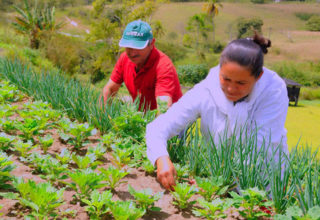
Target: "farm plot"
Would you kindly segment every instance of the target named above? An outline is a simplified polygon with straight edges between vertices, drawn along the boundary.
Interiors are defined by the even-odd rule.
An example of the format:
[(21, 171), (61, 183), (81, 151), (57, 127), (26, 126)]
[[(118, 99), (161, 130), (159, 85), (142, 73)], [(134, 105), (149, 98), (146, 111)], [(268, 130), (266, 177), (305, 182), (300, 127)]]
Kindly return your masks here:
[(265, 193), (255, 188), (244, 191), (242, 196), (232, 192), (226, 196), (229, 186), (224, 186), (221, 178), (196, 178), (198, 187), (191, 185), (186, 168), (177, 165), (178, 177), (179, 181), (174, 192), (166, 192), (156, 181), (154, 168), (146, 158), (145, 153), (145, 145), (140, 135), (126, 136), (121, 127), (124, 126), (122, 116), (115, 120), (115, 129), (104, 135), (100, 135), (96, 129), (87, 124), (71, 120), (62, 112), (51, 109), (48, 103), (37, 101), (33, 101), (18, 91), (16, 87), (5, 81), (0, 81), (1, 100), (0, 143), (0, 215), (5, 219), (139, 219), (197, 219), (202, 216), (209, 219), (224, 218), (245, 219), (249, 217), (268, 216), (273, 212), (270, 201), (266, 199)]

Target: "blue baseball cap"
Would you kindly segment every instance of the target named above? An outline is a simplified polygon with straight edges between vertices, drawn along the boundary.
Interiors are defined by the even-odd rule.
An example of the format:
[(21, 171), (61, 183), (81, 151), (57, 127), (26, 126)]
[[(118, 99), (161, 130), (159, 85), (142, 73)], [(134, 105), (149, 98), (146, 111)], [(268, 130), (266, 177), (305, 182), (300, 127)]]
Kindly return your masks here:
[(145, 22), (140, 20), (137, 20), (132, 22), (127, 25), (124, 31), (121, 39), (118, 46), (122, 47), (138, 49), (144, 49), (153, 38), (152, 30), (149, 24)]

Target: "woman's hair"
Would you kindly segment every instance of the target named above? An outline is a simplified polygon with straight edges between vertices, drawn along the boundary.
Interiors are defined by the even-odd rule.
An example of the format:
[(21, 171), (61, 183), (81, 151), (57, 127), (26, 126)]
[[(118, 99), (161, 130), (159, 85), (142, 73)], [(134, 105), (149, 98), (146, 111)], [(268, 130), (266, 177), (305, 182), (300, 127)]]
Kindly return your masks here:
[(267, 48), (271, 46), (271, 41), (258, 34), (256, 32), (252, 38), (246, 38), (234, 40), (228, 44), (221, 54), (220, 61), (220, 66), (228, 62), (235, 62), (244, 67), (248, 68), (251, 72), (252, 75), (256, 78), (258, 78), (262, 72), (263, 65), (264, 61), (264, 55), (268, 52)]

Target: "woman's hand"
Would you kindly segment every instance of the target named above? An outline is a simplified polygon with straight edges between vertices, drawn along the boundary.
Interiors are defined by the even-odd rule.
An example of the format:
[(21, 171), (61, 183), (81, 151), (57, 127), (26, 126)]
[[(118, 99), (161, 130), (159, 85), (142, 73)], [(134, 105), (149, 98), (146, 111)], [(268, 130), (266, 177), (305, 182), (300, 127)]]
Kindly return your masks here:
[(159, 158), (158, 158), (156, 162), (157, 170), (157, 178), (161, 185), (168, 190), (174, 190), (173, 186), (177, 185), (175, 183), (176, 171), (173, 164), (168, 156), (163, 156)]

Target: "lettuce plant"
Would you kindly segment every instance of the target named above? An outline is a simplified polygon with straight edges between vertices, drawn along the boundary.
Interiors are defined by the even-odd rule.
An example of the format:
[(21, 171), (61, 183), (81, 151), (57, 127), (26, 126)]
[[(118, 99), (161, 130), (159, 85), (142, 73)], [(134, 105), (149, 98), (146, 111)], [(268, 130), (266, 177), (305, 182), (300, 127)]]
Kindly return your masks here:
[(16, 121), (15, 124), (16, 129), (20, 130), (22, 133), (21, 137), (26, 141), (30, 140), (34, 141), (33, 138), (33, 136), (39, 134), (41, 130), (45, 129), (47, 124), (47, 121), (44, 119), (39, 120), (37, 119), (28, 118), (24, 118), (23, 122), (19, 121)]
[(11, 102), (17, 101), (21, 100), (23, 96), (19, 91), (15, 85), (11, 85), (8, 81), (2, 81), (0, 87), (0, 103)]
[(12, 179), (12, 177), (10, 173), (15, 167), (15, 165), (13, 165), (13, 161), (9, 160), (11, 159), (11, 155), (9, 158), (6, 153), (0, 151), (0, 189), (7, 189), (11, 186), (6, 183)]
[(112, 197), (112, 193), (109, 191), (103, 191), (101, 195), (97, 190), (95, 190), (91, 192), (90, 197), (89, 199), (82, 199), (82, 203), (83, 202), (88, 205), (85, 208), (85, 209), (88, 213), (90, 217), (90, 219), (95, 220), (100, 220), (103, 214), (107, 213), (110, 209), (109, 208), (111, 201)]
[(94, 135), (98, 132), (97, 131), (94, 127), (88, 125), (90, 124), (86, 123), (82, 124), (75, 123), (71, 123), (67, 125), (63, 124), (63, 129), (66, 135), (68, 136), (61, 138), (66, 139), (66, 137), (68, 137), (68, 141), (77, 149), (79, 149), (83, 147), (84, 146), (84, 142), (89, 136)]
[(80, 169), (85, 169), (90, 168), (94, 170), (96, 169), (99, 164), (101, 164), (101, 162), (97, 161), (96, 162), (96, 158), (95, 154), (88, 154), (83, 157), (74, 154), (72, 157), (73, 161), (78, 167)]
[(39, 140), (41, 149), (43, 150), (45, 154), (46, 154), (50, 146), (53, 144), (54, 140), (52, 136), (51, 135), (47, 135), (44, 137), (40, 137), (39, 135)]
[(61, 117), (62, 113), (56, 110), (53, 110), (48, 102), (36, 101), (34, 102), (30, 102), (23, 104), (24, 109), (27, 109), (25, 110), (19, 111), (19, 114), (24, 118), (27, 116), (31, 116), (29, 115), (36, 117), (45, 118), (47, 119), (55, 122), (56, 121)]
[(104, 134), (101, 138), (101, 140), (100, 140), (104, 147), (105, 146), (109, 152), (111, 150), (113, 149), (111, 147), (112, 143), (114, 143), (114, 138), (117, 136), (112, 132), (108, 132), (110, 133)]
[(148, 175), (151, 175), (155, 173), (155, 168), (152, 163), (148, 160), (144, 160), (142, 164), (142, 167)]
[(20, 140), (14, 143), (14, 149), (20, 153), (21, 157), (26, 158), (28, 156), (28, 152), (37, 147), (37, 145), (33, 145), (33, 144), (30, 139), (29, 141), (25, 143)]
[(13, 115), (17, 109), (18, 107), (19, 106), (15, 106), (7, 104), (5, 105), (0, 105), (0, 118), (6, 118)]
[(6, 151), (12, 147), (12, 143), (16, 140), (14, 136), (11, 136), (3, 132), (1, 132), (0, 135), (0, 150)]
[(217, 219), (221, 219), (226, 217), (227, 216), (223, 213), (228, 207), (224, 204), (226, 203), (219, 198), (218, 198), (214, 200), (210, 202), (209, 202), (203, 199), (199, 199), (198, 202), (201, 208), (194, 208), (192, 211), (195, 216), (200, 217), (211, 220)]
[(223, 195), (228, 190), (228, 186), (223, 186), (223, 179), (222, 177), (218, 177), (204, 178), (196, 177), (196, 182), (199, 189), (198, 194), (200, 194), (205, 200), (209, 202), (213, 200), (215, 196)]
[(55, 209), (64, 203), (63, 199), (63, 195), (64, 189), (57, 190), (49, 183), (37, 183), (32, 180), (28, 180), (26, 183), (22, 178), (18, 178), (13, 181), (13, 185), (19, 193), (19, 195), (16, 194), (16, 199), (19, 200), (22, 205), (26, 206), (31, 208), (32, 210), (31, 216), (36, 217), (39, 219), (46, 219), (49, 217), (56, 217), (57, 214)]
[(135, 204), (131, 201), (116, 201), (111, 204), (110, 207), (111, 212), (115, 220), (135, 220), (141, 218), (146, 212), (146, 210), (142, 208), (137, 208)]
[(172, 192), (172, 197), (173, 195), (174, 200), (172, 203), (177, 206), (182, 210), (187, 208), (191, 205), (195, 204), (197, 202), (195, 201), (188, 202), (190, 201), (188, 201), (196, 192), (195, 186), (191, 186), (186, 183), (178, 183), (174, 188), (175, 191)]
[(243, 207), (244, 209), (240, 211), (239, 209), (239, 213), (246, 219), (255, 219), (259, 217), (264, 216), (270, 217), (270, 214), (265, 212), (260, 209), (260, 207), (265, 207), (265, 208), (273, 206), (273, 202), (268, 200), (266, 196), (266, 192), (262, 191), (255, 187), (256, 188), (250, 188), (246, 190), (241, 190), (242, 195), (238, 195), (238, 194), (232, 191), (230, 193), (233, 199), (233, 204), (236, 208)]
[(119, 181), (123, 178), (129, 173), (122, 170), (120, 170), (112, 166), (109, 166), (108, 169), (103, 168), (103, 167), (98, 169), (104, 177), (104, 181), (106, 181), (106, 185), (112, 190), (113, 190), (122, 183), (126, 182), (124, 181)]
[(146, 210), (156, 211), (160, 211), (162, 209), (154, 206), (154, 203), (160, 199), (162, 197), (163, 193), (161, 193), (161, 192), (154, 195), (151, 194), (153, 194), (151, 189), (149, 188), (138, 191), (131, 187), (131, 185), (128, 185), (128, 192), (132, 195), (139, 206), (140, 207)]
[(63, 148), (59, 155), (57, 154), (56, 153), (56, 158), (63, 164), (67, 164), (72, 161), (72, 158), (75, 153), (71, 153), (67, 148)]
[(1, 127), (1, 129), (5, 132), (9, 134), (13, 134), (16, 129), (15, 124), (15, 120), (4, 119), (0, 119)]
[(111, 153), (112, 157), (111, 161), (113, 164), (113, 165), (120, 169), (129, 164), (131, 159), (132, 150), (128, 149), (126, 149), (114, 148), (112, 154)]
[(104, 158), (104, 154), (106, 153), (107, 149), (102, 143), (99, 143), (99, 144), (93, 147), (89, 147), (87, 152), (90, 154), (94, 154), (97, 158), (103, 160)]
[(57, 180), (63, 180), (69, 178), (66, 174), (68, 170), (68, 168), (66, 164), (61, 164), (58, 160), (54, 158), (49, 155), (41, 155), (35, 152), (28, 157), (28, 162), (32, 163), (32, 165), (35, 169), (35, 172), (37, 172), (45, 175), (41, 175), (39, 176), (43, 179), (49, 180), (50, 182), (54, 182)]
[(177, 174), (177, 181), (180, 182), (185, 179), (189, 177), (188, 172), (189, 174), (189, 170), (187, 166), (183, 166), (177, 163), (174, 164)]
[(105, 176), (94, 172), (93, 170), (88, 168), (88, 169), (81, 170), (77, 170), (74, 172), (70, 172), (69, 175), (72, 181), (71, 183), (65, 183), (68, 185), (74, 190), (78, 193), (75, 196), (80, 202), (82, 199), (89, 198), (89, 196), (92, 191), (106, 186), (106, 184), (100, 183), (104, 180)]

